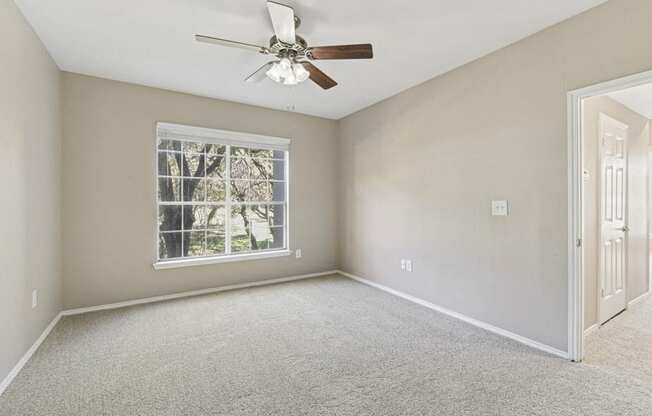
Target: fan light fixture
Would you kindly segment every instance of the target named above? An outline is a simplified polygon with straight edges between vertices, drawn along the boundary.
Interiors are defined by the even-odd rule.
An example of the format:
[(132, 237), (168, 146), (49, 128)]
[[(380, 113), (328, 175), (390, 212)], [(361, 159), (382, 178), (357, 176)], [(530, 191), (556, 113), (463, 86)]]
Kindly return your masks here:
[(267, 0), (267, 7), (274, 31), (268, 46), (258, 45), (215, 37), (196, 34), (195, 39), (199, 42), (247, 50), (264, 55), (275, 57), (260, 67), (244, 80), (248, 83), (261, 82), (267, 78), (284, 85), (296, 85), (309, 79), (326, 91), (336, 86), (338, 83), (318, 68), (313, 62), (321, 60), (366, 59), (373, 59), (373, 48), (371, 44), (361, 44), (322, 46), (309, 46), (305, 39), (297, 34), (297, 30), (300, 26), (301, 20), (295, 13), (291, 6), (279, 3), (280, 0)]
[(282, 58), (280, 61), (273, 63), (270, 69), (266, 73), (267, 77), (276, 82), (286, 85), (296, 85), (305, 81), (309, 78), (310, 74), (301, 63), (293, 62), (288, 58)]

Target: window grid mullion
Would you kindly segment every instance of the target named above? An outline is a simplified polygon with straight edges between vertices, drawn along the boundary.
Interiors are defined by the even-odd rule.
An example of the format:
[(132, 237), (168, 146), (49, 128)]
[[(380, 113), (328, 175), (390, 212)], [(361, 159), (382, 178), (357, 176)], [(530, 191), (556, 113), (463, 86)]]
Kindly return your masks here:
[(227, 144), (225, 152), (226, 161), (225, 184), (225, 227), (225, 254), (227, 255), (231, 254), (231, 188), (230, 183), (231, 185), (231, 146)]
[[(222, 202), (216, 202), (188, 201), (184, 202), (176, 201), (162, 201), (158, 204), (162, 206), (171, 205), (181, 205), (190, 206), (194, 205), (201, 206), (226, 206), (226, 203)], [(282, 201), (238, 201), (235, 205), (259, 205), (283, 205), (286, 203)]]
[(207, 232), (208, 224), (208, 204), (207, 206), (208, 201), (207, 197), (208, 191), (207, 170), (208, 162), (208, 158), (207, 147), (208, 146), (204, 145), (203, 153), (204, 157), (204, 202), (203, 206), (206, 223), (204, 231), (203, 250), (203, 255), (206, 256), (208, 251), (208, 230)]
[[(184, 187), (184, 183), (185, 179), (181, 179), (179, 192), (180, 196), (180, 200), (182, 201), (181, 210), (181, 250), (180, 257), (183, 258), (185, 257), (184, 253), (185, 253), (184, 249), (185, 233), (185, 223), (184, 218), (186, 205), (182, 203), (185, 202)], [(182, 156), (180, 170), (184, 169), (183, 168), (183, 154)]]
[[(161, 234), (160, 230), (161, 226), (160, 221), (160, 212), (161, 208), (160, 203), (160, 180), (159, 176), (160, 172), (159, 153), (159, 141), (158, 137), (155, 143), (156, 149), (156, 155), (155, 153), (156, 161), (156, 198), (157, 202), (156, 207), (156, 259), (160, 261), (161, 253)], [(166, 158), (166, 164), (167, 162), (167, 156)]]

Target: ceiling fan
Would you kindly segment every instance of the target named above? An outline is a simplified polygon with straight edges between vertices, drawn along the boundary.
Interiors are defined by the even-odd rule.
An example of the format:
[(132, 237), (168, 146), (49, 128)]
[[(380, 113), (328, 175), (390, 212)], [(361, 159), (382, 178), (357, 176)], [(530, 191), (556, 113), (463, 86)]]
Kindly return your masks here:
[(267, 6), (275, 34), (270, 40), (268, 47), (202, 35), (195, 35), (196, 41), (224, 46), (244, 49), (254, 51), (261, 54), (276, 56), (276, 60), (270, 61), (246, 78), (246, 82), (259, 82), (267, 77), (278, 83), (286, 85), (295, 85), (310, 79), (324, 89), (327, 90), (337, 85), (337, 82), (313, 65), (311, 61), (320, 60), (363, 59), (372, 59), (373, 55), (372, 45), (368, 44), (310, 47), (304, 39), (296, 34), (296, 29), (300, 26), (301, 20), (296, 16), (292, 7), (269, 0)]

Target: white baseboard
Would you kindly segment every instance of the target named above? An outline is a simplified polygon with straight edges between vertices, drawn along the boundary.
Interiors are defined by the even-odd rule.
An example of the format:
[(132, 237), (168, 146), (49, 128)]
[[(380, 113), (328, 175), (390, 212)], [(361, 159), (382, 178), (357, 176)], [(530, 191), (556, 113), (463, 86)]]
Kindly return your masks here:
[(0, 384), (0, 395), (2, 395), (7, 388), (19, 373), (46, 338), (59, 321), (63, 314), (59, 313), (45, 329), (39, 337), (13, 368)]
[[(649, 291), (632, 300), (628, 302), (627, 307), (630, 308), (643, 301), (649, 297), (652, 293), (652, 292)], [(599, 329), (600, 325), (598, 324), (594, 324), (585, 330), (583, 334), (585, 337), (590, 335)]]
[(594, 332), (599, 329), (599, 325), (598, 324), (594, 324), (585, 330), (583, 334), (584, 334), (585, 337), (590, 335)]
[(343, 271), (338, 271), (338, 273), (344, 276), (402, 298), (428, 308), (460, 320), (475, 326), (497, 334), (545, 352), (567, 359), (569, 358), (568, 353), (547, 345), (511, 332), (487, 323), (478, 320), (418, 298), (360, 277)]
[[(334, 274), (339, 274), (394, 295), (463, 321), (473, 325), (532, 347), (568, 359), (568, 353), (489, 324), (439, 306), (418, 298), (345, 272), (336, 270), (322, 272), (261, 281), (198, 290), (121, 302), (90, 307), (65, 310), (58, 314), (11, 371), (0, 384), (0, 395), (3, 393), (63, 316), (77, 315), (90, 312), (120, 308), (137, 305), (221, 292), (252, 287), (268, 285), (305, 279)], [(647, 294), (631, 302), (639, 302)]]
[[(652, 293), (652, 292), (649, 291), (632, 300), (628, 302), (627, 307), (630, 308), (643, 301), (649, 297)], [(585, 330), (583, 334), (585, 337), (590, 335), (599, 329), (600, 325), (598, 324), (594, 324)]]
[(628, 307), (631, 307), (641, 302), (647, 298), (652, 292), (649, 291), (645, 293), (636, 298), (631, 301), (628, 302)]
[(59, 313), (48, 326), (37, 340), (30, 348), (11, 371), (0, 384), (0, 396), (15, 378), (62, 317), (81, 314), (96, 311), (114, 309), (137, 305), (157, 302), (214, 293), (246, 288), (268, 285), (305, 279), (327, 275), (338, 274), (336, 270), (322, 272), (253, 282), (199, 290), (184, 292), (168, 295), (145, 298), (122, 302), (102, 305), (90, 307), (65, 310)]
[(323, 272), (259, 281), (198, 290), (183, 292), (167, 295), (144, 298), (121, 302), (88, 307), (65, 310), (60, 313), (64, 316), (69, 316), (104, 310), (115, 309), (144, 304), (195, 296), (221, 292), (253, 287), (269, 285), (305, 279), (334, 274), (338, 273), (337, 269)]

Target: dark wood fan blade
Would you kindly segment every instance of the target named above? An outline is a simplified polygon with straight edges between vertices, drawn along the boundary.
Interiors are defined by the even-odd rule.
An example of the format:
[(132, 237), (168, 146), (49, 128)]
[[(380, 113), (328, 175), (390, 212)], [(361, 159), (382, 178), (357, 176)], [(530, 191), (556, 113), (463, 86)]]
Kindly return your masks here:
[(310, 59), (318, 60), (337, 59), (373, 59), (373, 49), (371, 44), (358, 44), (356, 45), (344, 45), (334, 46), (312, 47), (307, 51), (306, 56)]
[(304, 67), (310, 74), (310, 79), (324, 89), (327, 90), (334, 87), (339, 84), (331, 78), (312, 64), (308, 62), (302, 62)]

